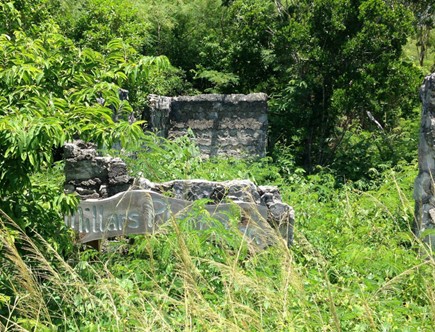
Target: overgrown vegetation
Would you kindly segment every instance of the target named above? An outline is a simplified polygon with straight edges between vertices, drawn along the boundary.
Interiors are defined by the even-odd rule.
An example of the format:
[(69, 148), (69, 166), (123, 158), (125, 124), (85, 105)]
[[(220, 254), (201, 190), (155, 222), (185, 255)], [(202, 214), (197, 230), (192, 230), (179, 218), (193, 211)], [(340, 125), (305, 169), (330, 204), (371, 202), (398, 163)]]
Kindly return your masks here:
[[(292, 203), (297, 212), (296, 240), (291, 249), (278, 245), (257, 253), (250, 252), (241, 234), (225, 230), (218, 222), (207, 232), (192, 231), (188, 222), (170, 223), (155, 235), (135, 236), (133, 245), (130, 241), (107, 242), (104, 253), (97, 253), (91, 250), (70, 252), (67, 261), (46, 241), (38, 237), (28, 238), (6, 215), (2, 214), (2, 272), (0, 281), (2, 286), (2, 323), (7, 330), (33, 329), (42, 330), (126, 331), (139, 329), (150, 330), (223, 330), (310, 331), (317, 330), (334, 331), (413, 330), (430, 331), (435, 322), (434, 303), (435, 261), (418, 239), (414, 238), (410, 230), (413, 209), (410, 194), (416, 173), (415, 166), (403, 166), (374, 177), (371, 190), (359, 191), (357, 183), (338, 186), (333, 176), (323, 172), (307, 178), (301, 170), (285, 174), (283, 167), (266, 161), (247, 164), (241, 161), (197, 161), (196, 167), (192, 167), (190, 150), (175, 143), (165, 142), (165, 151), (183, 158), (166, 159), (157, 152), (163, 146), (157, 146), (155, 151), (136, 161), (157, 172), (148, 174), (151, 179), (172, 179), (171, 173), (159, 173), (175, 166), (187, 170), (183, 177), (216, 179), (247, 178), (263, 183), (278, 183), (286, 200)], [(42, 245), (44, 253), (38, 247), (35, 243)]]
[[(0, 331), (240, 330), (245, 331), (431, 331), (435, 325), (435, 263), (432, 253), (410, 232), (413, 221), (412, 187), (415, 176), (419, 117), (418, 89), (424, 75), (434, 68), (434, 7), (431, 1), (383, 0), (317, 0), (313, 1), (217, 0), (162, 1), (140, 0), (7, 0), (0, 3)], [(289, 249), (279, 244), (261, 252), (252, 252), (241, 234), (223, 229), (219, 223), (209, 220), (213, 227), (207, 232), (192, 231), (188, 220), (169, 223), (156, 234), (107, 243), (102, 253), (73, 246), (73, 235), (63, 225), (62, 216), (76, 207), (77, 197), (63, 194), (63, 163), (53, 157), (65, 141), (75, 138), (93, 140), (104, 151), (120, 141), (125, 150), (115, 151), (128, 161), (131, 170), (156, 182), (188, 177), (216, 180), (248, 178), (259, 184), (278, 184), (285, 200), (296, 209), (295, 244)], [(220, 159), (203, 161), (188, 136), (173, 143), (143, 132), (141, 117), (149, 92), (168, 95), (205, 92), (244, 93), (261, 91), (268, 93), (271, 119), (269, 157), (259, 161)], [(129, 90), (129, 100), (119, 98), (120, 88)], [(199, 203), (195, 213), (204, 213)]]

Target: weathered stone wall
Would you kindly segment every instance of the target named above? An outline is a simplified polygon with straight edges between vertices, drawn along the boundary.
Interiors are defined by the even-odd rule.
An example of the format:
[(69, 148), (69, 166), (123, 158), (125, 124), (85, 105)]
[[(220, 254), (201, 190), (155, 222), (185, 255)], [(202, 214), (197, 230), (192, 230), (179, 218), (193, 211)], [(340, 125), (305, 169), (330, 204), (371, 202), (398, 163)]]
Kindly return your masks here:
[(65, 170), (66, 181), (64, 190), (68, 193), (76, 192), (81, 199), (87, 199), (106, 198), (114, 195), (117, 193), (128, 190), (133, 183), (133, 179), (128, 174), (126, 164), (119, 158), (103, 157), (97, 155), (96, 146), (91, 143), (86, 143), (78, 140), (74, 143), (67, 143), (64, 148)]
[[(415, 209), (415, 220), (414, 231), (417, 236), (421, 236), (426, 231), (431, 230), (435, 230), (435, 141), (435, 73), (426, 77), (420, 91), (422, 103), (422, 108), (420, 134), (419, 142), (418, 157), (419, 174), (415, 181), (414, 194), (414, 198), (416, 202)], [(435, 234), (424, 236), (424, 241), (430, 244), (430, 246), (435, 250)]]
[(267, 222), (279, 232), (289, 245), (293, 242), (294, 211), (292, 207), (282, 202), (281, 196), (277, 187), (269, 186), (257, 186), (249, 180), (237, 180), (221, 182), (216, 182), (201, 180), (178, 180), (161, 183), (154, 183), (144, 178), (134, 179), (129, 175), (126, 164), (119, 158), (103, 157), (98, 155), (93, 144), (78, 141), (74, 143), (65, 144), (65, 172), (66, 176), (65, 191), (69, 193), (75, 192), (82, 200), (107, 198), (128, 190), (139, 190), (143, 189), (184, 201), (193, 201), (205, 198), (210, 199), (212, 204), (219, 204), (231, 201), (238, 203), (250, 203), (267, 209)]
[(168, 97), (153, 95), (149, 95), (150, 114), (149, 119), (152, 129), (157, 131), (164, 137), (170, 138), (182, 136), (187, 133), (188, 127), (192, 130), (196, 138), (196, 143), (204, 156), (216, 156), (221, 155), (239, 157), (262, 157), (266, 155), (268, 122), (267, 115), (267, 96), (261, 92), (247, 95), (236, 94), (226, 95), (215, 94), (192, 96)]

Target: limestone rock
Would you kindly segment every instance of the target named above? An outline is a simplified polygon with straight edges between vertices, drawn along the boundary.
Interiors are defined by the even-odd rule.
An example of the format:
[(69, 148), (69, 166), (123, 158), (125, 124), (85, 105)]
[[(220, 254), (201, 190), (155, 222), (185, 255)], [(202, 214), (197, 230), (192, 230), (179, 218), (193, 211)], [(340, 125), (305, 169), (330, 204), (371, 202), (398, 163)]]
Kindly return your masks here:
[(133, 182), (133, 178), (129, 176), (125, 162), (118, 158), (104, 157), (97, 155), (96, 146), (91, 143), (86, 143), (82, 141), (76, 141), (71, 143), (67, 143), (64, 150), (65, 168), (66, 183), (65, 184), (65, 192), (71, 193), (76, 192), (82, 199), (97, 198), (104, 198), (129, 189), (130, 186)]
[[(419, 169), (419, 173), (415, 181), (414, 189), (415, 209), (415, 219), (414, 232), (417, 236), (421, 236), (423, 232), (433, 229), (435, 230), (435, 225), (434, 221), (435, 215), (435, 187), (434, 183), (435, 177), (435, 73), (426, 77), (420, 91), (420, 95), (422, 102), (422, 109), (420, 131), (418, 157)], [(429, 234), (422, 239), (426, 242), (435, 250), (435, 234)]]

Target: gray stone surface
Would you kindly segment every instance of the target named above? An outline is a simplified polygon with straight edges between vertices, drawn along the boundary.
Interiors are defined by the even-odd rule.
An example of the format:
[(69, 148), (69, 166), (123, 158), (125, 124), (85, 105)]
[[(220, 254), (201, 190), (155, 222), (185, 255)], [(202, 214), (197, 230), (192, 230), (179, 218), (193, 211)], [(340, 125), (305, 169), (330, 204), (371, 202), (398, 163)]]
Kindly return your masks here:
[(293, 242), (294, 212), (293, 208), (287, 204), (282, 202), (281, 196), (277, 187), (271, 186), (257, 186), (252, 182), (248, 180), (236, 180), (220, 182), (216, 182), (196, 179), (197, 180), (178, 180), (162, 183), (154, 183), (146, 179), (142, 178), (137, 180), (134, 189), (147, 189), (167, 195), (176, 199), (187, 201), (194, 201), (200, 199), (209, 199), (211, 204), (224, 204), (232, 201), (238, 203), (247, 203), (267, 208), (267, 222), (280, 233), (289, 246)]
[(192, 201), (205, 198), (212, 200), (215, 204), (221, 202), (225, 199), (229, 199), (233, 201), (251, 202), (258, 204), (262, 201), (259, 193), (259, 189), (250, 181), (246, 180), (236, 180), (221, 182), (215, 182), (203, 180), (175, 180), (158, 185), (154, 183), (154, 187), (158, 187), (161, 192), (170, 192), (174, 198)]
[[(94, 200), (90, 199), (82, 201), (77, 212), (73, 215), (64, 217), (66, 225), (76, 230), (82, 243), (123, 235), (152, 233), (158, 230), (160, 226), (168, 222), (173, 218), (177, 220), (187, 219), (193, 228), (200, 230), (210, 229), (211, 225), (209, 218), (204, 218), (204, 214), (192, 214), (194, 202), (167, 197), (149, 190), (129, 190), (105, 199)], [(204, 208), (210, 216), (223, 224), (226, 229), (231, 229), (231, 219), (237, 216), (240, 221), (235, 225), (256, 247), (264, 248), (275, 242), (274, 229), (266, 222), (267, 216), (267, 208), (253, 203), (240, 202), (236, 204), (221, 203), (216, 205), (206, 205)]]
[(426, 77), (420, 91), (420, 95), (422, 102), (422, 111), (418, 155), (419, 173), (415, 181), (414, 191), (415, 207), (415, 220), (414, 231), (417, 236), (422, 237), (435, 251), (435, 187), (434, 183), (435, 175), (435, 73)]
[[(263, 221), (255, 219), (255, 212), (249, 212), (249, 218), (241, 217), (239, 229), (246, 232), (251, 239), (258, 239), (254, 229), (247, 221), (254, 219), (258, 225), (264, 222), (278, 231), (289, 246), (293, 240), (294, 210), (287, 204), (283, 203), (278, 188), (271, 186), (256, 186), (253, 182), (246, 180), (236, 180), (220, 182), (201, 180), (176, 180), (163, 183), (153, 183), (147, 179), (141, 178), (134, 180), (128, 173), (126, 164), (120, 158), (115, 158), (98, 156), (94, 145), (79, 141), (72, 143), (68, 143), (65, 148), (65, 168), (66, 176), (65, 191), (69, 193), (77, 192), (83, 203), (91, 199), (105, 199), (129, 191), (146, 190), (156, 194), (160, 194), (175, 200), (176, 205), (183, 201), (183, 206), (188, 206), (193, 202), (200, 199), (210, 199), (209, 210), (213, 211), (218, 205), (226, 206), (235, 203), (245, 211), (256, 209), (260, 215), (264, 216)], [(261, 226), (262, 234), (271, 234), (264, 231), (265, 227)], [(98, 205), (91, 202), (90, 209)], [(268, 242), (262, 239), (261, 246)], [(111, 215), (116, 215), (114, 211), (110, 210)], [(87, 202), (83, 208), (87, 208)], [(89, 240), (93, 236), (87, 236)]]
[(127, 166), (121, 159), (108, 157), (98, 156), (96, 150), (96, 146), (91, 143), (87, 143), (80, 141), (76, 141), (73, 143), (66, 143), (64, 152), (66, 184), (65, 182), (65, 191), (69, 193), (75, 192), (83, 199), (105, 198), (126, 190), (130, 187), (133, 182), (133, 178), (128, 175)]
[(192, 96), (169, 97), (153, 95), (149, 96), (150, 112), (149, 116), (151, 128), (156, 131), (162, 136), (171, 138), (185, 135), (189, 128), (193, 131), (197, 144), (203, 156), (216, 156), (221, 155), (237, 157), (262, 157), (266, 155), (268, 121), (267, 112), (267, 96), (261, 92), (247, 95), (237, 94), (225, 95), (215, 94)]

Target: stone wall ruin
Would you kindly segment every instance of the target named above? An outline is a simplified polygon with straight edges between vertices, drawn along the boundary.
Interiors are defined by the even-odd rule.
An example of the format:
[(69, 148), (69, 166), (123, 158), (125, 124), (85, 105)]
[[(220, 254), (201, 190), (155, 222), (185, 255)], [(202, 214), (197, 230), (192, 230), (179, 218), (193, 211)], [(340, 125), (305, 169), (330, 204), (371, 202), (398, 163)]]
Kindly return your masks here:
[[(266, 244), (274, 242), (272, 234), (274, 228), (279, 233), (289, 246), (293, 240), (294, 210), (287, 204), (282, 202), (281, 196), (277, 187), (269, 186), (258, 186), (247, 180), (238, 180), (219, 182), (200, 180), (178, 180), (161, 183), (154, 183), (144, 178), (135, 179), (128, 174), (127, 166), (120, 158), (116, 158), (99, 156), (94, 144), (79, 141), (72, 143), (67, 143), (65, 147), (65, 172), (66, 178), (65, 189), (66, 193), (76, 193), (82, 200), (82, 208), (91, 212), (89, 219), (97, 219), (98, 202), (128, 192), (143, 193), (161, 201), (165, 204), (174, 206), (177, 211), (204, 197), (210, 201), (210, 214), (216, 213), (217, 220), (223, 211), (227, 210), (230, 203), (239, 205), (256, 227), (252, 237), (256, 239), (259, 231), (268, 239), (261, 241), (263, 248)], [(247, 229), (246, 219), (242, 218), (239, 223), (239, 230)], [(71, 217), (66, 217), (67, 224), (74, 226)], [(76, 224), (81, 223), (78, 227), (83, 228), (83, 220), (77, 220)], [(82, 238), (86, 236), (91, 239), (91, 235), (81, 234)], [(115, 230), (116, 226), (111, 227), (112, 234)], [(91, 209), (95, 209), (94, 216), (92, 216)], [(137, 198), (144, 203), (148, 200)], [(119, 204), (119, 200), (112, 204)], [(81, 219), (87, 218), (82, 215)]]
[(147, 117), (151, 128), (165, 138), (173, 138), (185, 135), (189, 128), (193, 131), (196, 143), (204, 156), (260, 157), (264, 157), (266, 153), (268, 121), (267, 114), (267, 95), (263, 93), (255, 93), (246, 95), (238, 94), (223, 95), (217, 94), (190, 96), (169, 97), (153, 95), (149, 95), (149, 113)]
[(418, 160), (419, 172), (414, 184), (415, 214), (415, 218), (414, 233), (421, 238), (435, 250), (435, 73), (426, 77), (420, 91), (420, 95), (422, 102), (422, 109), (420, 131), (418, 154)]

